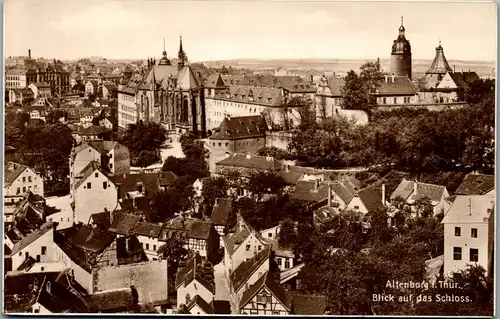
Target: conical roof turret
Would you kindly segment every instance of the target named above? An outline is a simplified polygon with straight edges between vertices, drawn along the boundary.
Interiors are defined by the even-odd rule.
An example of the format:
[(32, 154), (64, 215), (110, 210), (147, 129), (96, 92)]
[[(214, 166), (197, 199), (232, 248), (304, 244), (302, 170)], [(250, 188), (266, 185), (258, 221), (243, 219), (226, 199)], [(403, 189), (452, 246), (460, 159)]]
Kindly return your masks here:
[(447, 61), (445, 57), (443, 48), (441, 45), (441, 41), (439, 41), (439, 45), (436, 49), (436, 54), (431, 66), (427, 71), (426, 74), (445, 74), (448, 72), (452, 72), (452, 70)]

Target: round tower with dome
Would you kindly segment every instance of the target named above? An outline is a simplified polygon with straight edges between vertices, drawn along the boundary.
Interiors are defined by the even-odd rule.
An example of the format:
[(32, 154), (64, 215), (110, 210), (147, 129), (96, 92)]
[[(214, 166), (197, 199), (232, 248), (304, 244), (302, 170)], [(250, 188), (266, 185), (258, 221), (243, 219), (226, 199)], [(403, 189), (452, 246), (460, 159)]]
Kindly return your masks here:
[(412, 75), (412, 68), (411, 47), (410, 43), (405, 37), (405, 29), (403, 25), (403, 17), (401, 17), (401, 25), (399, 28), (399, 35), (397, 39), (393, 43), (391, 57), (391, 73), (396, 76), (407, 76), (411, 81)]

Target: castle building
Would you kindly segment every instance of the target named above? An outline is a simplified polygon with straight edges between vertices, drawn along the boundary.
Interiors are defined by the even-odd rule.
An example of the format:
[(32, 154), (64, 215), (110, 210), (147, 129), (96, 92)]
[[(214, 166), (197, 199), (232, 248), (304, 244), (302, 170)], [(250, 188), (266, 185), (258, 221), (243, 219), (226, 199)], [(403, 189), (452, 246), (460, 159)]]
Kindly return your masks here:
[(160, 123), (168, 130), (173, 130), (183, 133), (187, 131), (206, 133), (206, 126), (203, 84), (197, 79), (188, 63), (187, 56), (183, 49), (181, 37), (177, 65), (173, 65), (168, 58), (165, 48), (158, 63), (154, 59), (148, 59), (148, 69), (139, 82), (120, 86), (118, 98), (119, 109), (118, 114), (118, 124), (124, 130), (127, 125), (141, 121), (145, 123), (150, 122)]
[(430, 67), (426, 73), (426, 88), (436, 88), (443, 78), (448, 72), (453, 72), (447, 61), (445, 57), (443, 48), (441, 45), (441, 41), (439, 41), (439, 45), (436, 49), (436, 54), (434, 59)]
[(392, 47), (391, 60), (391, 71), (392, 75), (399, 76), (407, 76), (411, 81), (412, 75), (412, 68), (411, 47), (410, 42), (405, 37), (405, 28), (403, 25), (403, 17), (401, 17), (401, 25), (399, 28), (399, 34), (398, 38), (394, 42)]

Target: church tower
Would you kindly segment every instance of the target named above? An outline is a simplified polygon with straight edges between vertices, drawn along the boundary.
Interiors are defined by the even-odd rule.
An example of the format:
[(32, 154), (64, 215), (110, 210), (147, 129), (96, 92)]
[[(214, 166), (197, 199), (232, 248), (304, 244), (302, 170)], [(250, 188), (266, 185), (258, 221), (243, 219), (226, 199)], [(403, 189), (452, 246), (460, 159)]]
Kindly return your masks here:
[(441, 41), (439, 41), (439, 45), (436, 49), (436, 54), (434, 59), (430, 67), (426, 72), (426, 88), (435, 88), (441, 81), (444, 76), (449, 72), (453, 72), (447, 61), (445, 57), (443, 48), (441, 45)]
[(182, 42), (182, 35), (180, 38), (180, 44), (178, 54), (178, 64), (179, 68), (181, 68), (186, 65), (188, 64), (188, 59), (186, 54), (183, 49)]
[(411, 50), (411, 46), (409, 42), (405, 37), (405, 29), (403, 25), (403, 17), (401, 17), (401, 25), (399, 28), (399, 35), (397, 39), (393, 43), (391, 57), (391, 73), (396, 76), (407, 76), (411, 81), (412, 75), (412, 65)]

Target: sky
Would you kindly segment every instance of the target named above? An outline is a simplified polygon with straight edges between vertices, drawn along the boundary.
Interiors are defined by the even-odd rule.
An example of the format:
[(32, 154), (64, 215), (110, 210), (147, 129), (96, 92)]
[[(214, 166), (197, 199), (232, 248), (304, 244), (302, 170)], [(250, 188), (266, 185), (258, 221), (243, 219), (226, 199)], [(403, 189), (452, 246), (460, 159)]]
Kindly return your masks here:
[(191, 61), (210, 61), (234, 59), (360, 59), (389, 58), (392, 43), (397, 37), (402, 15), (414, 59), (432, 59), (440, 39), (447, 59), (493, 61), (497, 58), (497, 8), (495, 3), (432, 2), (412, 2), (406, 1), (392, 2), (276, 1), (200, 1), (124, 0), (118, 1), (98, 0), (5, 0), (4, 30), (5, 56), (26, 56), (29, 48), (33, 57), (72, 59), (93, 56), (101, 56), (110, 59), (143, 59), (162, 56), (164, 37), (168, 56), (173, 57), (177, 55), (179, 38), (182, 34), (184, 49)]

